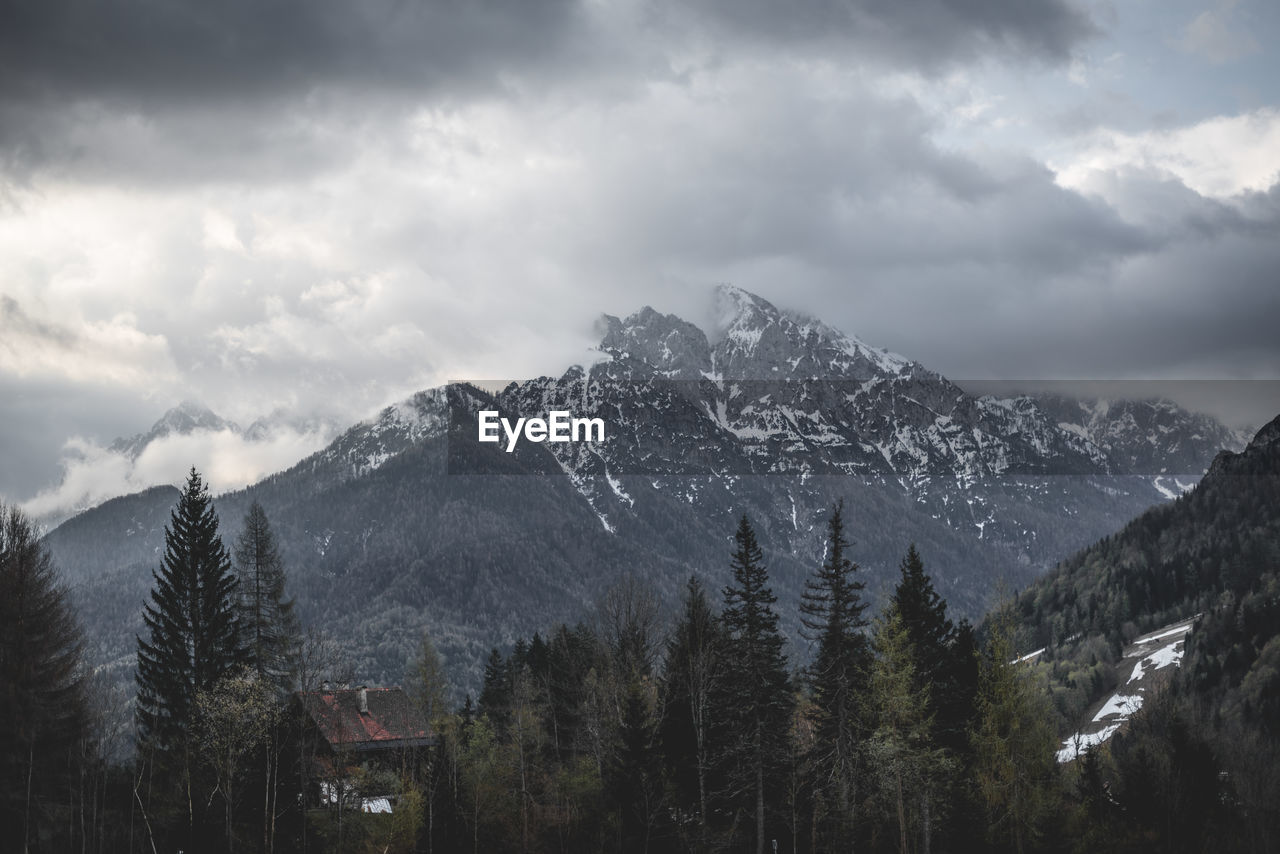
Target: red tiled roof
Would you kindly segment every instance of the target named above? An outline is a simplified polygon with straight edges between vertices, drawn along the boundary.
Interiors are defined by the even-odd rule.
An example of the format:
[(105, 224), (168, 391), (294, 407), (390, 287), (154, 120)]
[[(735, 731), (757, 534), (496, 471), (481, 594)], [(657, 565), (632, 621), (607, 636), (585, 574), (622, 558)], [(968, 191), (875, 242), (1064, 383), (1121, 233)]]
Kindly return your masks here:
[(431, 742), (429, 727), (400, 688), (367, 689), (367, 713), (359, 712), (359, 690), (338, 690), (298, 693), (299, 700), (325, 739), (333, 748), (340, 745), (362, 749), (376, 749), (421, 746)]

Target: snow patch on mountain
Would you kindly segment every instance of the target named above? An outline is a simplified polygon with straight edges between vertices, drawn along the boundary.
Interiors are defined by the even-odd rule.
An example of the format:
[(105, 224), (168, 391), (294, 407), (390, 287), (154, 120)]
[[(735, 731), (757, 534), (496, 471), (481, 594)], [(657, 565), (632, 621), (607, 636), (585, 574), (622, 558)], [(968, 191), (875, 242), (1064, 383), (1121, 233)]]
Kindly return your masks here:
[(1109, 696), (1095, 713), (1090, 725), (1062, 742), (1062, 747), (1057, 753), (1057, 762), (1062, 763), (1073, 761), (1089, 749), (1106, 741), (1140, 710), (1147, 695), (1147, 684), (1143, 684), (1146, 674), (1172, 666), (1180, 666), (1185, 649), (1185, 637), (1193, 628), (1195, 616), (1137, 639), (1126, 651), (1122, 664), (1132, 667), (1124, 686)]

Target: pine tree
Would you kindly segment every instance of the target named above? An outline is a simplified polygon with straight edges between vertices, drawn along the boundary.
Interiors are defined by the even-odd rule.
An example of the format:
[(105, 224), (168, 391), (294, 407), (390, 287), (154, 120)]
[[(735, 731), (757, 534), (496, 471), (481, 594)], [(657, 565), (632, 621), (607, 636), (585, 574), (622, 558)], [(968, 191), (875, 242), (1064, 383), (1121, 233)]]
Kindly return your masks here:
[(509, 719), (512, 700), (512, 675), (510, 663), (505, 660), (497, 648), (492, 648), (485, 664), (482, 689), (479, 697), (478, 710), (480, 714), (488, 717), (496, 733), (501, 736), (505, 734)]
[(609, 776), (611, 793), (619, 811), (621, 851), (650, 851), (655, 831), (665, 807), (660, 758), (654, 744), (656, 737), (647, 680), (631, 679), (626, 689), (618, 735), (618, 747)]
[(712, 727), (713, 703), (722, 679), (724, 666), (720, 625), (696, 576), (691, 576), (688, 582), (682, 615), (668, 644), (664, 669), (662, 714), (660, 736), (668, 770), (681, 805), (697, 804), (699, 840), (706, 846), (708, 825), (708, 777), (711, 767)]
[(892, 596), (892, 606), (899, 614), (916, 662), (921, 680), (924, 684), (933, 684), (940, 678), (948, 657), (948, 648), (953, 638), (954, 628), (946, 613), (948, 605), (935, 590), (931, 577), (924, 571), (923, 561), (912, 543), (900, 566), (900, 579)]
[(876, 779), (882, 803), (887, 804), (896, 819), (900, 854), (906, 854), (910, 849), (908, 829), (920, 829), (922, 842), (921, 851), (930, 851), (932, 798), (931, 785), (946, 764), (943, 755), (934, 745), (932, 735), (933, 715), (927, 686), (920, 680), (914, 656), (915, 650), (905, 623), (896, 606), (891, 605), (886, 614), (877, 621), (874, 646), (877, 653), (869, 681), (868, 702), (873, 729), (868, 741), (869, 765)]
[(234, 555), (241, 597), (241, 626), (259, 678), (265, 684), (273, 685), (282, 696), (292, 690), (300, 644), (300, 630), (292, 599), (285, 600), (286, 575), (268, 519), (261, 505), (255, 499), (246, 515), (241, 533), (236, 542)]
[(815, 714), (815, 750), (811, 760), (818, 777), (817, 783), (835, 812), (832, 844), (840, 846), (850, 843), (853, 828), (861, 733), (859, 710), (871, 659), (869, 642), (862, 630), (867, 625), (861, 595), (865, 585), (854, 576), (860, 567), (845, 556), (850, 542), (845, 538), (842, 514), (843, 502), (838, 502), (829, 520), (826, 558), (813, 577), (807, 580), (801, 604), (802, 622), (808, 637), (819, 644), (808, 673)]
[(993, 620), (992, 632), (982, 664), (978, 700), (978, 720), (972, 736), (975, 778), (987, 810), (989, 836), (1018, 854), (1035, 847), (1056, 783), (1055, 740), (1047, 696), (1033, 680), (1030, 665), (1015, 660), (1012, 619), (1006, 609)]
[(726, 635), (725, 703), (722, 707), (731, 741), (728, 746), (728, 776), (733, 794), (750, 797), (755, 820), (755, 852), (763, 854), (766, 836), (766, 781), (776, 781), (787, 760), (787, 742), (793, 698), (787, 674), (777, 616), (773, 609), (776, 599), (768, 584), (768, 574), (753, 529), (744, 514), (735, 535), (736, 547), (731, 560), (734, 581), (725, 588), (721, 621)]
[(23, 851), (28, 843), (39, 846), (38, 836), (58, 830), (48, 822), (50, 800), (67, 798), (67, 786), (71, 784), (76, 751), (88, 728), (87, 702), (82, 667), (81, 634), (63, 588), (58, 584), (52, 559), (22, 511), (0, 504), (0, 836)]
[(165, 532), (166, 550), (160, 569), (153, 573), (155, 585), (143, 616), (150, 640), (138, 638), (137, 711), (140, 739), (166, 752), (184, 743), (192, 720), (196, 693), (208, 690), (249, 657), (242, 645), (236, 605), (237, 583), (227, 551), (218, 534), (218, 522), (207, 487), (193, 467)]
[(968, 751), (967, 731), (973, 718), (973, 701), (977, 683), (977, 662), (971, 627), (966, 624), (963, 632), (957, 629), (947, 616), (947, 603), (937, 592), (913, 543), (900, 565), (900, 578), (889, 605), (899, 613), (910, 644), (920, 686), (927, 689), (931, 705), (937, 715), (935, 733), (941, 745), (956, 751)]

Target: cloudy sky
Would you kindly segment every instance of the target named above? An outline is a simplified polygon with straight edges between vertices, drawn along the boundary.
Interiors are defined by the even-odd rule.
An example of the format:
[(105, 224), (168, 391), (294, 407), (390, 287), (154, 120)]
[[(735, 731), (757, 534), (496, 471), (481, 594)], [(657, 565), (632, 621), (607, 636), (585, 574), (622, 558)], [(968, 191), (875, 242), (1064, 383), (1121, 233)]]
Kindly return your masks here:
[[(415, 390), (453, 378), (516, 378), (559, 371), (586, 357), (599, 313), (626, 314), (645, 304), (701, 322), (714, 284), (729, 281), (959, 378), (1280, 379), (1280, 6), (1269, 0), (469, 0), (7, 1), (0, 9), (0, 495), (45, 513), (59, 504), (178, 478), (193, 460), (222, 488), (253, 479), (321, 446), (328, 424), (350, 423)], [(289, 424), (253, 446), (227, 433), (131, 463), (103, 450), (115, 436), (136, 434), (182, 399), (198, 400), (243, 425), (274, 412)]]

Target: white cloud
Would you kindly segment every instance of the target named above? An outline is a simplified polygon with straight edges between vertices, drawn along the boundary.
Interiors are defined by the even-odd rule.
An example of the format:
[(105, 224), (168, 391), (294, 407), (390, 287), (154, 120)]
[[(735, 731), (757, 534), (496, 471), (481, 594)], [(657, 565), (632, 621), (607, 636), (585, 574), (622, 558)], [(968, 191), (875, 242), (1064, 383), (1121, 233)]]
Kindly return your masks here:
[(275, 429), (265, 438), (249, 439), (229, 429), (166, 436), (151, 441), (135, 460), (80, 436), (70, 439), (63, 450), (61, 482), (23, 503), (23, 509), (34, 518), (54, 522), (119, 495), (135, 492), (160, 484), (181, 485), (192, 465), (199, 470), (215, 494), (247, 486), (323, 448), (331, 437), (319, 431), (301, 431), (287, 427)]
[(126, 311), (104, 320), (68, 324), (59, 320), (34, 317), (16, 299), (0, 294), (0, 372), (21, 378), (38, 380), (63, 379), (81, 383), (105, 383), (141, 387), (174, 382), (178, 376), (164, 335), (144, 333), (137, 328), (137, 318)]
[(1234, 116), (1221, 116), (1178, 129), (1130, 134), (1109, 130), (1093, 133), (1084, 146), (1051, 165), (1061, 186), (1107, 197), (1112, 175), (1127, 172), (1154, 172), (1173, 177), (1201, 196), (1223, 199), (1248, 191), (1264, 191), (1280, 180), (1280, 110), (1268, 107)]

